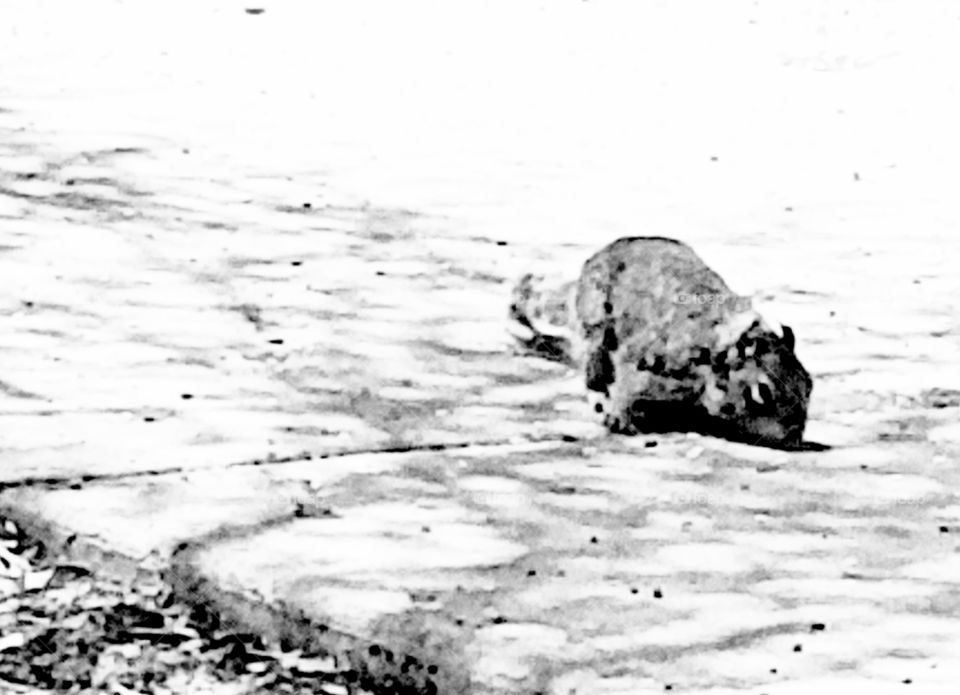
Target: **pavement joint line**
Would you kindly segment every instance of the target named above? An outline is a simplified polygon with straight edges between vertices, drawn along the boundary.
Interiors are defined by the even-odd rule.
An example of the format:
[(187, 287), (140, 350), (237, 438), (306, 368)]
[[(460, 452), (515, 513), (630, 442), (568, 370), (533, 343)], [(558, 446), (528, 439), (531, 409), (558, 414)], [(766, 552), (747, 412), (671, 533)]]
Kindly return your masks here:
[[(306, 452), (282, 457), (270, 456), (260, 459), (252, 459), (223, 464), (222, 468), (277, 465), (302, 461), (320, 460), (361, 455), (408, 453), (420, 451), (440, 451), (473, 448), (549, 443), (563, 444), (580, 442), (580, 438), (570, 435), (551, 435), (545, 437), (525, 439), (520, 441), (507, 439), (483, 441), (467, 441), (442, 443), (402, 444), (386, 447), (374, 447), (315, 453)], [(188, 473), (209, 468), (189, 468), (181, 466), (117, 473), (91, 474), (67, 477), (39, 477), (31, 476), (18, 480), (0, 482), (0, 494), (9, 489), (32, 487), (44, 487), (48, 489), (60, 489), (78, 487), (89, 483), (108, 482), (172, 474)]]
[(176, 573), (176, 568), (185, 562), (184, 558), (188, 558), (214, 543), (242, 539), (259, 532), (288, 524), (302, 518), (314, 517), (335, 516), (334, 514), (306, 514), (295, 508), (287, 512), (250, 524), (228, 524), (218, 527), (199, 535), (182, 540), (172, 549), (168, 563), (171, 572)]

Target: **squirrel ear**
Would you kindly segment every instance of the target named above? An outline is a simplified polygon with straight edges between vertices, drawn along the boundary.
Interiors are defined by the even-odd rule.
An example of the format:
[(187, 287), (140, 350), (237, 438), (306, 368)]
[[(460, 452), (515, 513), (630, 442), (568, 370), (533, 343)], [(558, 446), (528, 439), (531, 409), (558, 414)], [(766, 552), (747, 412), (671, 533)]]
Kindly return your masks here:
[(783, 333), (783, 340), (788, 349), (793, 353), (795, 346), (795, 336), (792, 328), (786, 325), (782, 325)]

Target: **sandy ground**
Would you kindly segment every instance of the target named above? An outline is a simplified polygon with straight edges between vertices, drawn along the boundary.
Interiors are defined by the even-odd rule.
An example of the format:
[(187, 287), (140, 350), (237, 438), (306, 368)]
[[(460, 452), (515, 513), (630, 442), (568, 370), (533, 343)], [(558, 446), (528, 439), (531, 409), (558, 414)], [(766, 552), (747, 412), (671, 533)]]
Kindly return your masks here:
[[(593, 433), (575, 382), (560, 370), (509, 357), (502, 325), (511, 280), (527, 268), (570, 276), (588, 253), (620, 235), (653, 233), (687, 240), (729, 283), (798, 333), (798, 353), (815, 380), (808, 437), (834, 449), (802, 462), (767, 492), (818, 500), (814, 528), (852, 528), (843, 543), (815, 557), (818, 568), (858, 552), (863, 566), (837, 570), (857, 576), (875, 571), (880, 594), (862, 623), (890, 630), (873, 677), (900, 682), (888, 659), (936, 659), (958, 640), (939, 623), (955, 614), (956, 475), (960, 332), (956, 279), (960, 100), (958, 12), (950, 2), (820, 2), (783, 6), (753, 3), (591, 2), (540, 3), (358, 3), (336, 9), (308, 3), (257, 3), (263, 14), (248, 14), (243, 3), (8, 2), (0, 29), (0, 259), (3, 275), (0, 404), (5, 481), (73, 474), (117, 474), (169, 466), (169, 443), (186, 446), (175, 466), (190, 469), (296, 452)], [(846, 585), (791, 583), (763, 586), (781, 601), (800, 590), (844, 605)], [(718, 523), (709, 539), (756, 551), (764, 532)], [(691, 684), (728, 683), (709, 655), (686, 672)], [(670, 513), (700, 516), (703, 490), (670, 498)], [(679, 572), (696, 546), (659, 559)], [(896, 581), (928, 581), (931, 599), (903, 597), (917, 586)], [(917, 654), (898, 654), (894, 645), (923, 637)], [(809, 529), (793, 516), (781, 532)], [(898, 611), (937, 617), (914, 623)], [(718, 574), (737, 558), (716, 557)], [(843, 671), (839, 656), (824, 671)]]

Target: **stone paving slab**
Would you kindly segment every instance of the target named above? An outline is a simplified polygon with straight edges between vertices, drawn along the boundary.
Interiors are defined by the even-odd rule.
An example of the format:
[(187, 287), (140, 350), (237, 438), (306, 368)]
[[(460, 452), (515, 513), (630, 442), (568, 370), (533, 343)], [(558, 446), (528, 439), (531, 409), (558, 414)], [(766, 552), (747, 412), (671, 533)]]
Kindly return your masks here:
[[(899, 304), (896, 327), (838, 294), (812, 297), (792, 287), (776, 288), (771, 299), (803, 322), (794, 327), (816, 381), (808, 437), (832, 449), (791, 454), (691, 436), (603, 437), (570, 372), (511, 354), (503, 322), (510, 281), (536, 257), (549, 268), (559, 256), (538, 244), (464, 235), (452, 221), (343, 199), (328, 189), (321, 171), (287, 175), (243, 167), (154, 138), (62, 143), (56, 135), (3, 129), (0, 144), (0, 272), (15, 290), (0, 298), (0, 342), (0, 507), (78, 557), (115, 572), (150, 554), (163, 559), (184, 595), (214, 604), (239, 624), (317, 644), (373, 671), (445, 693), (507, 693), (802, 692), (818, 687), (883, 692), (914, 683), (928, 693), (954, 691), (957, 678), (958, 475), (957, 384), (946, 383), (958, 337), (951, 286), (927, 279), (941, 294)], [(892, 281), (866, 274), (882, 291), (899, 292), (914, 280), (905, 269)], [(840, 255), (822, 263), (846, 271)]]
[[(429, 224), (408, 211), (326, 203), (322, 181), (281, 182), (255, 173), (224, 172), (222, 162), (193, 163), (179, 149), (150, 140), (113, 148), (65, 152), (22, 142), (27, 135), (5, 130), (0, 193), (17, 211), (4, 217), (0, 270), (17, 292), (0, 300), (6, 330), (0, 346), (5, 373), (0, 378), (0, 409), (8, 423), (0, 452), (12, 464), (0, 471), (0, 478), (85, 476), (198, 467), (327, 448), (328, 452), (400, 443), (469, 439), (484, 433), (477, 420), (501, 405), (482, 396), (485, 387), (533, 384), (538, 370), (500, 359), (509, 339), (500, 321), (503, 302), (477, 301), (492, 286), (505, 296), (504, 276), (493, 272), (510, 253), (490, 240), (472, 241), (470, 268), (444, 255)], [(168, 169), (148, 170), (152, 192), (140, 186), (144, 161), (167, 161)], [(172, 201), (169, 189), (180, 190), (187, 179), (190, 196)], [(84, 192), (82, 175), (97, 182), (97, 190)], [(459, 407), (454, 428), (440, 423)], [(185, 177), (201, 167), (205, 181)], [(531, 434), (519, 421), (511, 432)], [(451, 244), (450, 253), (464, 253), (462, 244)], [(539, 430), (563, 426), (545, 422)], [(569, 389), (571, 404), (581, 400)]]
[(666, 436), (650, 449), (646, 440), (610, 440), (350, 456), (95, 483), (78, 490), (7, 490), (3, 502), (128, 557), (173, 553), (173, 576), (196, 595), (266, 632), (302, 638), (382, 674), (401, 667), (444, 692), (508, 693), (645, 692), (670, 687), (680, 692), (744, 692), (843, 677), (855, 688), (883, 688), (887, 679), (910, 679), (930, 692), (945, 691), (958, 670), (954, 534), (960, 524), (955, 471), (927, 444), (907, 473), (884, 470), (879, 459), (865, 470), (854, 455), (824, 467), (821, 453), (781, 454), (776, 470), (764, 468), (759, 456), (731, 457), (750, 448), (689, 436)]
[(669, 438), (654, 450), (624, 442), (583, 450), (579, 445), (514, 452), (480, 448), (451, 453), (404, 455), (402, 469), (317, 489), (318, 499), (336, 518), (298, 520), (251, 537), (211, 545), (191, 557), (197, 572), (218, 589), (251, 590), (333, 629), (365, 637), (372, 646), (414, 656), (422, 666), (437, 666), (441, 692), (641, 692), (670, 686), (682, 692), (726, 686), (745, 690), (856, 670), (861, 688), (896, 671), (924, 687), (948, 686), (957, 668), (953, 543), (949, 532), (957, 522), (956, 473), (944, 464), (917, 464), (913, 475), (861, 469), (860, 464), (821, 469), (814, 454), (791, 455), (783, 469), (769, 472), (710, 448), (710, 443)]

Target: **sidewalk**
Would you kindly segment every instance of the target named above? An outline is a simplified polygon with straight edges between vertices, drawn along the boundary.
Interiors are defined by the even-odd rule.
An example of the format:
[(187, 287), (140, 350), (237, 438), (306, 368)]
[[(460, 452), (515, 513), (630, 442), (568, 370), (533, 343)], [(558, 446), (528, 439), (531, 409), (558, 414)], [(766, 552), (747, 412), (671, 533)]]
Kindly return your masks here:
[[(425, 692), (486, 694), (692, 692), (806, 693), (816, 689), (893, 692), (909, 680), (927, 693), (952, 692), (959, 677), (955, 541), (960, 530), (955, 393), (904, 396), (896, 387), (861, 377), (886, 368), (880, 357), (855, 353), (856, 370), (816, 374), (810, 437), (833, 447), (820, 453), (787, 454), (692, 436), (605, 437), (582, 401), (578, 380), (558, 367), (511, 355), (503, 325), (509, 285), (526, 251), (481, 238), (459, 238), (449, 224), (408, 211), (349, 205), (330, 198), (321, 178), (288, 181), (230, 169), (155, 140), (73, 152), (39, 134), (6, 129), (0, 142), (0, 274), (7, 280), (0, 380), (2, 511), (105, 572), (120, 572), (151, 553), (164, 559), (183, 597), (211, 604), (239, 625), (327, 650)], [(813, 353), (839, 329), (825, 320), (807, 324), (799, 342)], [(955, 333), (931, 339), (929, 325), (916, 325), (900, 337), (955, 343)]]

